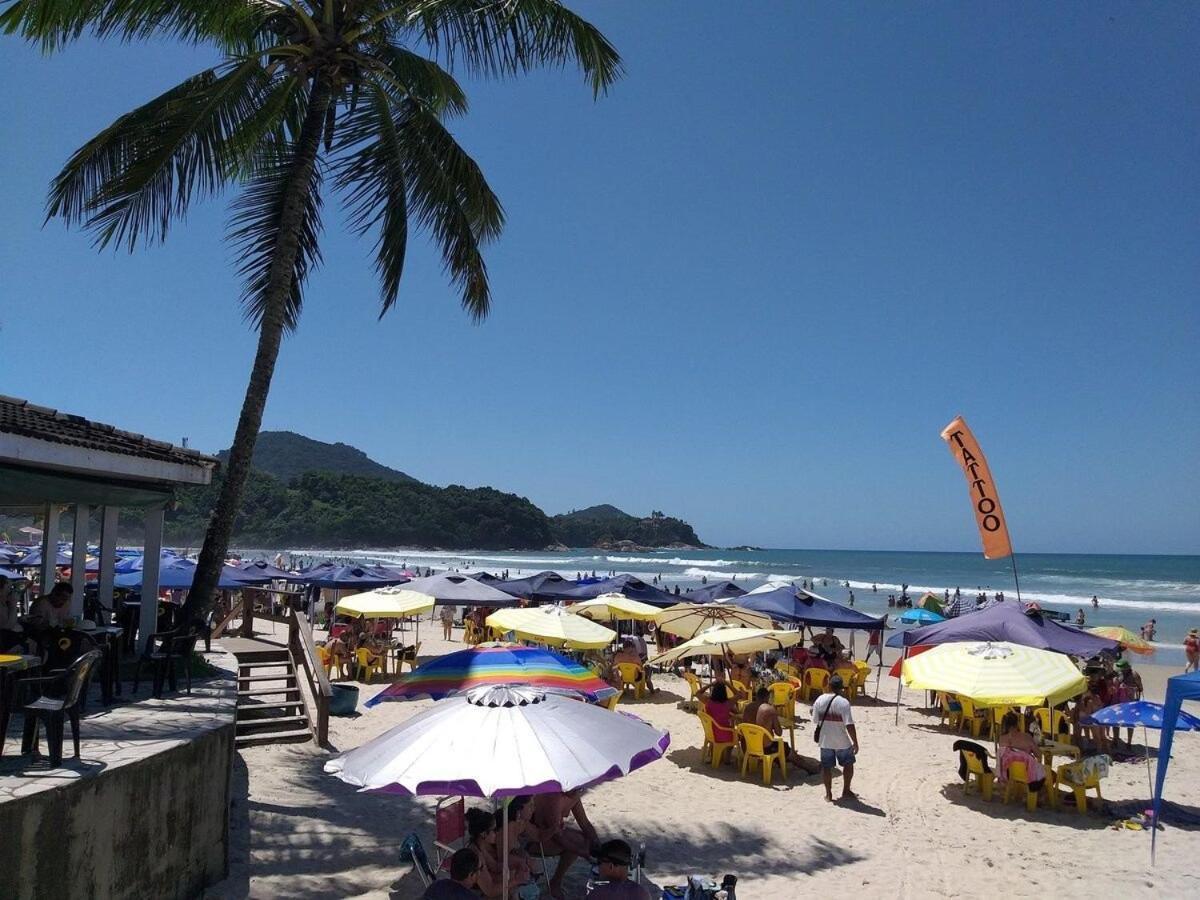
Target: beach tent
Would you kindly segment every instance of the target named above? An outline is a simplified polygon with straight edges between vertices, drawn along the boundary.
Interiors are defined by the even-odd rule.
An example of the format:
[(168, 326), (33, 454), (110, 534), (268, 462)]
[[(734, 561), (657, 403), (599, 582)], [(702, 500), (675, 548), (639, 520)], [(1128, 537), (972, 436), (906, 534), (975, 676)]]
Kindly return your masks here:
[(703, 603), (723, 599), (739, 597), (747, 594), (746, 590), (730, 580), (721, 580), (687, 592), (686, 597), (687, 602), (694, 603)]
[(886, 628), (886, 616), (874, 617), (796, 587), (788, 585), (765, 593), (750, 593), (737, 598), (736, 603), (741, 608), (766, 614), (776, 621), (787, 622), (814, 628), (825, 627), (878, 631)]
[(0, 567), (0, 576), (4, 576), (12, 581), (24, 581), (30, 579), (28, 574), (11, 569)]
[(264, 583), (274, 580), (292, 580), (296, 579), (296, 574), (279, 568), (267, 561), (262, 559), (244, 561), (233, 567), (240, 573), (240, 577), (248, 582), (259, 582)]
[[(12, 567), (36, 567), (41, 566), (43, 558), (43, 554), (41, 549), (36, 549), (27, 553), (11, 563)], [(72, 558), (70, 553), (64, 552), (61, 548), (56, 551), (56, 567), (69, 567), (72, 563)]]
[(982, 611), (894, 634), (886, 643), (891, 647), (906, 647), (921, 644), (935, 645), (953, 642), (1005, 642), (1087, 658), (1102, 653), (1117, 653), (1118, 643), (1054, 621), (1013, 601), (1005, 601)]
[(511, 607), (517, 605), (517, 599), (509, 594), (494, 587), (482, 584), (465, 575), (450, 573), (442, 573), (436, 575), (412, 580), (405, 585), (407, 589), (432, 596), (438, 605), (501, 607)]
[(368, 589), (379, 586), (401, 584), (409, 581), (406, 577), (391, 571), (386, 572), (374, 567), (350, 566), (341, 566), (330, 563), (323, 563), (298, 574), (289, 576), (289, 580), (334, 589), (353, 588)]
[(916, 602), (915, 607), (925, 609), (944, 617), (944, 600), (931, 592), (927, 592)]
[(543, 571), (523, 578), (504, 580), (493, 580), (490, 586), (516, 597), (540, 601), (555, 601), (566, 598), (566, 592), (577, 587), (576, 582), (566, 579), (554, 571)]
[[(159, 589), (182, 590), (191, 589), (197, 565), (189, 560), (178, 558), (168, 563), (164, 561), (160, 568), (159, 579)], [(228, 566), (223, 566), (219, 577), (218, 588), (224, 590), (238, 590), (251, 586), (249, 582), (242, 580), (236, 570)], [(114, 586), (125, 589), (142, 589), (143, 570), (139, 569), (134, 571), (118, 575), (114, 579)]]
[[(1163, 788), (1171, 756), (1171, 751), (1180, 711), (1184, 700), (1200, 700), (1200, 671), (1174, 676), (1168, 679), (1163, 714), (1163, 723), (1158, 754), (1158, 763), (1153, 796), (1153, 821), (1158, 824), (1162, 801)], [(1152, 833), (1151, 858), (1153, 863), (1158, 828), (1153, 828)]]
[(466, 573), (467, 577), (473, 578), (475, 580), (495, 587), (502, 579), (486, 571), (480, 570), (481, 571), (470, 573)]

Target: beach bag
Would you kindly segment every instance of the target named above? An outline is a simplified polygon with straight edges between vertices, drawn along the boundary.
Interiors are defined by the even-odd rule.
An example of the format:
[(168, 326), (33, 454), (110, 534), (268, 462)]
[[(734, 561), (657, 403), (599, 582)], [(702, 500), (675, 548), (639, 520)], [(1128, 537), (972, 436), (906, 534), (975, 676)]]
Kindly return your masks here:
[(819, 743), (823, 723), (828, 714), (834, 698), (830, 698), (832, 699), (828, 702), (819, 722), (816, 725), (813, 735), (814, 742)]

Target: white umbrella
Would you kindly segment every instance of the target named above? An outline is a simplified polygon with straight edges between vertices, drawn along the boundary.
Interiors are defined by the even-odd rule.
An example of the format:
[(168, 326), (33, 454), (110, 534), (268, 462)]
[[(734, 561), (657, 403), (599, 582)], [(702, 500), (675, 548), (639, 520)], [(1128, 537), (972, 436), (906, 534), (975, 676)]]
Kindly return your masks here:
[[(361, 789), (419, 795), (462, 795), (491, 798), (572, 790), (619, 777), (661, 757), (669, 745), (670, 735), (635, 717), (524, 686), (511, 685), (479, 688), (444, 700), (358, 748), (325, 763), (325, 771)], [(503, 894), (507, 896), (507, 864)]]
[(658, 628), (665, 632), (689, 639), (716, 625), (731, 625), (757, 629), (770, 629), (772, 624), (770, 617), (764, 614), (744, 609), (731, 603), (708, 603), (704, 604), (680, 603), (658, 613), (655, 618)]
[(775, 630), (734, 626), (714, 626), (697, 635), (692, 639), (649, 660), (648, 664), (661, 665), (675, 662), (681, 659), (696, 656), (708, 656), (730, 654), (737, 655), (778, 650), (795, 645), (803, 640), (803, 634), (798, 631)]

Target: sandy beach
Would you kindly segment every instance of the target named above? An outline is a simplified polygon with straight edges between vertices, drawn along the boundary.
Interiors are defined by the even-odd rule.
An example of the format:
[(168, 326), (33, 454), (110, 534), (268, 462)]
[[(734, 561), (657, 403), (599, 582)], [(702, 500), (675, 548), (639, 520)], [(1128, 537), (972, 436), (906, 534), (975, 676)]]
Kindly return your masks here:
[[(825, 804), (819, 778), (790, 769), (787, 780), (768, 787), (725, 766), (716, 771), (700, 761), (701, 731), (696, 717), (678, 707), (688, 690), (681, 678), (656, 676), (657, 695), (621, 705), (671, 733), (671, 748), (662, 760), (586, 794), (586, 808), (602, 836), (620, 836), (647, 847), (647, 876), (657, 885), (679, 883), (687, 873), (738, 874), (741, 900), (796, 897), (807, 891), (841, 891), (864, 897), (976, 896), (1000, 892), (1010, 896), (1094, 897), (1101, 882), (1105, 896), (1196, 897), (1200, 879), (1188, 866), (1200, 846), (1200, 831), (1168, 823), (1159, 834), (1158, 866), (1150, 867), (1149, 833), (1109, 828), (1116, 818), (1147, 808), (1150, 793), (1143, 761), (1117, 763), (1102, 786), (1109, 813), (1078, 814), (1071, 805), (1029, 814), (1021, 803), (984, 802), (975, 792), (964, 796), (950, 730), (939, 728), (936, 714), (918, 707), (924, 695), (903, 691), (899, 725), (895, 724), (897, 682), (885, 673), (877, 695), (854, 707), (862, 747), (854, 783), (861, 802), (852, 806)], [(210, 895), (214, 897), (388, 897), (407, 900), (421, 895), (421, 880), (397, 859), (403, 837), (414, 829), (431, 846), (433, 799), (361, 794), (321, 770), (330, 754), (311, 745), (253, 747), (240, 752), (235, 771), (231, 873)], [(337, 751), (351, 749), (429, 707), (429, 701), (385, 704), (351, 718), (332, 718), (330, 740)], [(1200, 785), (1200, 764), (1193, 734), (1179, 734), (1165, 795), (1196, 814), (1192, 799)], [(1161, 700), (1170, 669), (1140, 666), (1148, 699)], [(422, 657), (462, 648), (458, 628), (453, 644), (423, 633)], [(567, 883), (568, 897), (583, 897), (586, 867), (578, 863)], [(811, 733), (797, 731), (798, 750), (812, 755)], [(362, 686), (360, 703), (385, 685)], [(873, 674), (867, 691), (877, 692)]]

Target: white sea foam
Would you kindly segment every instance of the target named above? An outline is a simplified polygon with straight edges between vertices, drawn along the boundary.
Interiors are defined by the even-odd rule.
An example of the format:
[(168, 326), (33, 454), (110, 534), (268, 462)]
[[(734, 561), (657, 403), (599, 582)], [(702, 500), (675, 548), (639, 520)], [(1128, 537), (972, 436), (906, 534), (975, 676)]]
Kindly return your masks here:
[(762, 573), (750, 572), (732, 572), (711, 570), (695, 567), (685, 569), (682, 574), (683, 578), (699, 579), (706, 578), (713, 580), (733, 580), (737, 581), (752, 580), (763, 580), (768, 577)]
[[(1175, 600), (1154, 600), (1110, 598), (1100, 596), (1098, 600), (1101, 612), (1106, 607), (1121, 609), (1200, 614), (1200, 603)], [(1034, 601), (1055, 607), (1083, 608), (1092, 616), (1091, 596), (1052, 593), (1036, 590), (1022, 590), (1022, 600), (1029, 602)], [(944, 588), (909, 584), (908, 593), (914, 597), (929, 592), (941, 598)], [(900, 593), (902, 585), (877, 582), (879, 593)], [(871, 591), (872, 583), (850, 580), (851, 589)], [(974, 591), (963, 591), (964, 600), (969, 601), (974, 598)], [(1015, 599), (1015, 592), (1005, 589), (1006, 598)]]
[(624, 564), (643, 564), (660, 567), (665, 566), (683, 567), (688, 566), (729, 567), (753, 565), (757, 566), (766, 564), (751, 560), (747, 561), (736, 561), (681, 558), (677, 557), (667, 559), (656, 557), (628, 556), (610, 556), (602, 557), (606, 562)]

